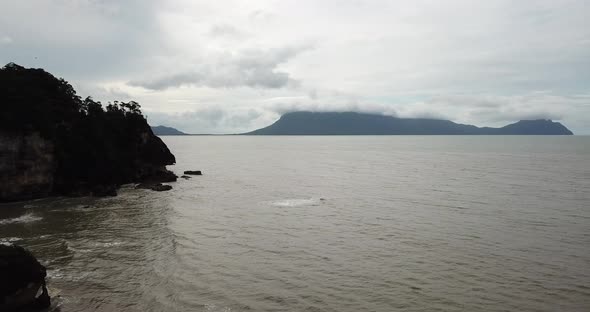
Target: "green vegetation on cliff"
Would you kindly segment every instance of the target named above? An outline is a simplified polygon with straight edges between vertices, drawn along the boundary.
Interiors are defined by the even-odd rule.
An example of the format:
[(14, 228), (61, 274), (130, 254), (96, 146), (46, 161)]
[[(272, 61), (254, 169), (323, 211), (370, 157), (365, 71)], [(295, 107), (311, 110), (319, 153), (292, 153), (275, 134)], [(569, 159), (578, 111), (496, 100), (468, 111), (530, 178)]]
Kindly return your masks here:
[[(43, 173), (50, 176), (37, 179), (42, 184), (26, 186), (22, 189), (0, 185), (0, 201), (38, 197), (56, 194), (112, 193), (121, 184), (140, 181), (158, 176), (165, 176), (172, 180), (171, 173), (165, 170), (165, 165), (175, 164), (175, 158), (166, 146), (152, 131), (136, 102), (113, 102), (103, 107), (101, 103), (89, 97), (82, 99), (68, 82), (57, 78), (41, 69), (28, 69), (10, 62), (0, 70), (0, 138), (4, 138), (6, 142), (18, 142), (12, 146), (1, 146), (0, 171), (3, 175), (2, 183), (18, 184), (20, 180), (30, 184), (31, 179), (23, 176), (36, 165), (36, 158), (47, 157), (49, 165)], [(40, 152), (34, 145), (32, 137), (40, 137), (43, 144), (53, 147)]]

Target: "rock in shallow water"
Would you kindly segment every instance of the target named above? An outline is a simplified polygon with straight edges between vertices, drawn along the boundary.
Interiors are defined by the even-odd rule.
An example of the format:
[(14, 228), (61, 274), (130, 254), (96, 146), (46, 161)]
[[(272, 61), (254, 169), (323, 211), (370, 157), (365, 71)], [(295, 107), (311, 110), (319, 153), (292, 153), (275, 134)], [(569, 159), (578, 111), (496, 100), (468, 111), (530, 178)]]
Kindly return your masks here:
[(150, 188), (155, 191), (167, 191), (172, 189), (172, 186), (168, 185), (164, 185), (159, 183), (155, 185)]
[(20, 246), (12, 245), (0, 245), (0, 311), (38, 311), (50, 306), (50, 298), (47, 291), (45, 279), (46, 275), (46, 268), (29, 252)]
[(172, 186), (159, 183), (141, 183), (136, 186), (136, 189), (148, 189), (156, 191), (167, 191), (172, 189)]

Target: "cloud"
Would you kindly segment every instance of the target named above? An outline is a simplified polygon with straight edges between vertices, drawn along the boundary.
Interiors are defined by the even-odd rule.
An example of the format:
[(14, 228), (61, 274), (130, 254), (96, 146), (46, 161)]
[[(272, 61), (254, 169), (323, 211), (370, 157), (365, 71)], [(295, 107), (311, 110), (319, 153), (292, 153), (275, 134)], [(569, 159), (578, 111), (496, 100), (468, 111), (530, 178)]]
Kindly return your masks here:
[(162, 46), (162, 36), (156, 21), (156, 14), (159, 4), (156, 0), (142, 0), (116, 1), (112, 0), (92, 1), (31, 0), (29, 1), (0, 1), (0, 10), (3, 14), (0, 24), (0, 29), (10, 35), (11, 43), (0, 50), (0, 60), (5, 62), (12, 61), (27, 67), (42, 67), (57, 75), (65, 77), (71, 81), (115, 79), (146, 67), (144, 63), (148, 57), (145, 51), (155, 51)]
[(209, 36), (215, 38), (225, 38), (238, 39), (243, 38), (247, 36), (247, 34), (239, 30), (235, 27), (231, 25), (225, 24), (216, 24), (211, 27), (208, 33)]
[[(402, 0), (357, 1), (353, 0), (212, 1), (170, 0), (89, 1), (85, 0), (29, 0), (25, 1), (0, 1), (0, 12), (7, 12), (0, 21), (0, 66), (11, 61), (30, 67), (41, 67), (71, 82), (80, 93), (105, 101), (117, 98), (137, 99), (148, 112), (181, 117), (166, 120), (187, 125), (192, 132), (234, 132), (264, 126), (278, 118), (280, 113), (291, 110), (354, 110), (410, 117), (433, 117), (480, 125), (496, 125), (526, 118), (557, 118), (577, 133), (590, 133), (589, 89), (590, 73), (590, 14), (585, 0), (492, 1), (426, 0), (409, 3)], [(249, 110), (261, 115), (250, 119)]]
[(263, 10), (259, 9), (251, 12), (248, 16), (248, 17), (251, 22), (258, 23), (267, 23), (275, 19), (276, 15), (270, 12)]
[[(153, 112), (146, 112), (148, 122), (152, 125), (163, 125), (172, 126), (186, 133), (202, 134), (242, 133), (258, 124), (256, 121), (264, 115), (264, 111), (253, 109), (237, 109), (231, 110), (215, 107), (205, 107), (197, 110), (173, 113)], [(262, 122), (269, 122), (271, 119), (267, 119)]]
[(213, 88), (232, 88), (241, 87), (264, 88), (281, 88), (290, 84), (294, 85), (298, 82), (291, 78), (289, 73), (279, 70), (278, 66), (290, 60), (300, 53), (309, 49), (310, 45), (303, 45), (265, 50), (246, 50), (235, 53), (229, 53), (216, 57), (217, 60), (194, 65), (192, 70), (180, 72), (152, 79), (136, 80), (129, 81), (129, 85), (154, 90), (162, 90), (175, 87), (188, 86), (203, 86)]
[(431, 99), (428, 103), (432, 110), (447, 110), (457, 119), (495, 124), (503, 122), (512, 122), (527, 119), (544, 119), (561, 120), (565, 118), (572, 118), (572, 112), (581, 109), (585, 103), (590, 102), (590, 97), (578, 96), (562, 96), (549, 93), (539, 92), (532, 92), (528, 94), (508, 96), (486, 95), (466, 95), (442, 96)]
[[(562, 122), (575, 133), (583, 132), (586, 125), (586, 117), (590, 112), (590, 95), (583, 95), (568, 97), (534, 93), (524, 96), (454, 96), (450, 98), (442, 97), (408, 103), (379, 104), (350, 99), (348, 103), (339, 97), (333, 98), (327, 97), (322, 101), (313, 101), (305, 96), (273, 97), (256, 106), (242, 105), (238, 98), (236, 106), (223, 106), (212, 103), (206, 104), (193, 104), (199, 108), (182, 112), (147, 112), (149, 122), (153, 125), (162, 124), (175, 127), (190, 133), (243, 133), (269, 125), (278, 119), (282, 114), (295, 111), (337, 112), (350, 111), (380, 114), (405, 118), (422, 118), (447, 119), (460, 123), (498, 127), (521, 120), (538, 119), (550, 119)], [(467, 103), (476, 103), (468, 107)]]
[(0, 45), (5, 44), (9, 44), (13, 42), (13, 39), (11, 37), (7, 36), (0, 36)]

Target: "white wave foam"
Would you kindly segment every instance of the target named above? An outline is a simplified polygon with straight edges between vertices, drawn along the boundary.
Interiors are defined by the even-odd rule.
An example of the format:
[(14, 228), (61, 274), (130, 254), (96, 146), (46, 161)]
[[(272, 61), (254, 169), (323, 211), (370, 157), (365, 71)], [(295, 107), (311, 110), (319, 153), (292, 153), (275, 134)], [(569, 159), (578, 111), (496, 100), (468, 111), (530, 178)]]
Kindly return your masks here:
[(87, 253), (93, 251), (90, 249), (77, 248), (70, 246), (68, 243), (67, 248), (67, 249), (75, 253)]
[(121, 241), (113, 241), (111, 242), (96, 242), (92, 243), (92, 246), (97, 247), (107, 247), (105, 248), (112, 247), (122, 245), (125, 243)]
[(214, 304), (205, 304), (206, 311), (210, 311), (212, 312), (219, 311), (226, 312), (230, 312), (233, 310), (229, 307), (220, 307)]
[(4, 238), (0, 238), (0, 245), (4, 245), (8, 246), (13, 244), (15, 242), (22, 240), (21, 238), (17, 237), (8, 237)]
[(86, 272), (78, 274), (69, 274), (65, 273), (60, 269), (55, 269), (51, 270), (47, 270), (47, 278), (51, 280), (51, 279), (56, 280), (77, 281), (83, 280), (87, 278), (90, 276), (90, 272)]
[(318, 205), (320, 201), (321, 200), (313, 199), (284, 199), (286, 200), (282, 200), (273, 202), (272, 203), (273, 206), (284, 207), (292, 207), (305, 206), (309, 206)]
[(32, 213), (28, 213), (19, 217), (7, 219), (4, 219), (0, 220), (0, 225), (10, 224), (17, 223), (27, 223), (34, 222), (38, 221), (42, 219), (42, 217), (37, 216)]

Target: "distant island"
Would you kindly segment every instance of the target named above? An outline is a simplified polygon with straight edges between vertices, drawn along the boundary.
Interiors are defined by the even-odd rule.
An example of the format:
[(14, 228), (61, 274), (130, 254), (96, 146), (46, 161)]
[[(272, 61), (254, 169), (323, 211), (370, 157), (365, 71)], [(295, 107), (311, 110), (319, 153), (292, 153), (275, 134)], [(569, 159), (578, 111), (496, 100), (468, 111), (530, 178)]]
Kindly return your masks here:
[(349, 112), (315, 112), (302, 111), (287, 113), (281, 116), (279, 120), (267, 127), (246, 133), (244, 135), (572, 135), (573, 133), (560, 123), (542, 119), (536, 120), (522, 120), (500, 128), (478, 127), (471, 125), (460, 124), (447, 120), (420, 118), (400, 118), (376, 114)]
[(174, 128), (161, 125), (159, 126), (151, 126), (151, 128), (152, 130), (155, 135), (187, 135), (187, 133), (182, 132)]
[(134, 101), (109, 103), (105, 106), (89, 97), (82, 99), (67, 81), (55, 77), (42, 69), (25, 68), (12, 62), (0, 69), (0, 169), (0, 202), (24, 200), (56, 195), (81, 196), (86, 195), (104, 196), (116, 194), (117, 187), (127, 183), (151, 183), (176, 181), (176, 175), (166, 169), (166, 165), (175, 164), (175, 157), (161, 139), (154, 134), (140, 110), (140, 105)]

